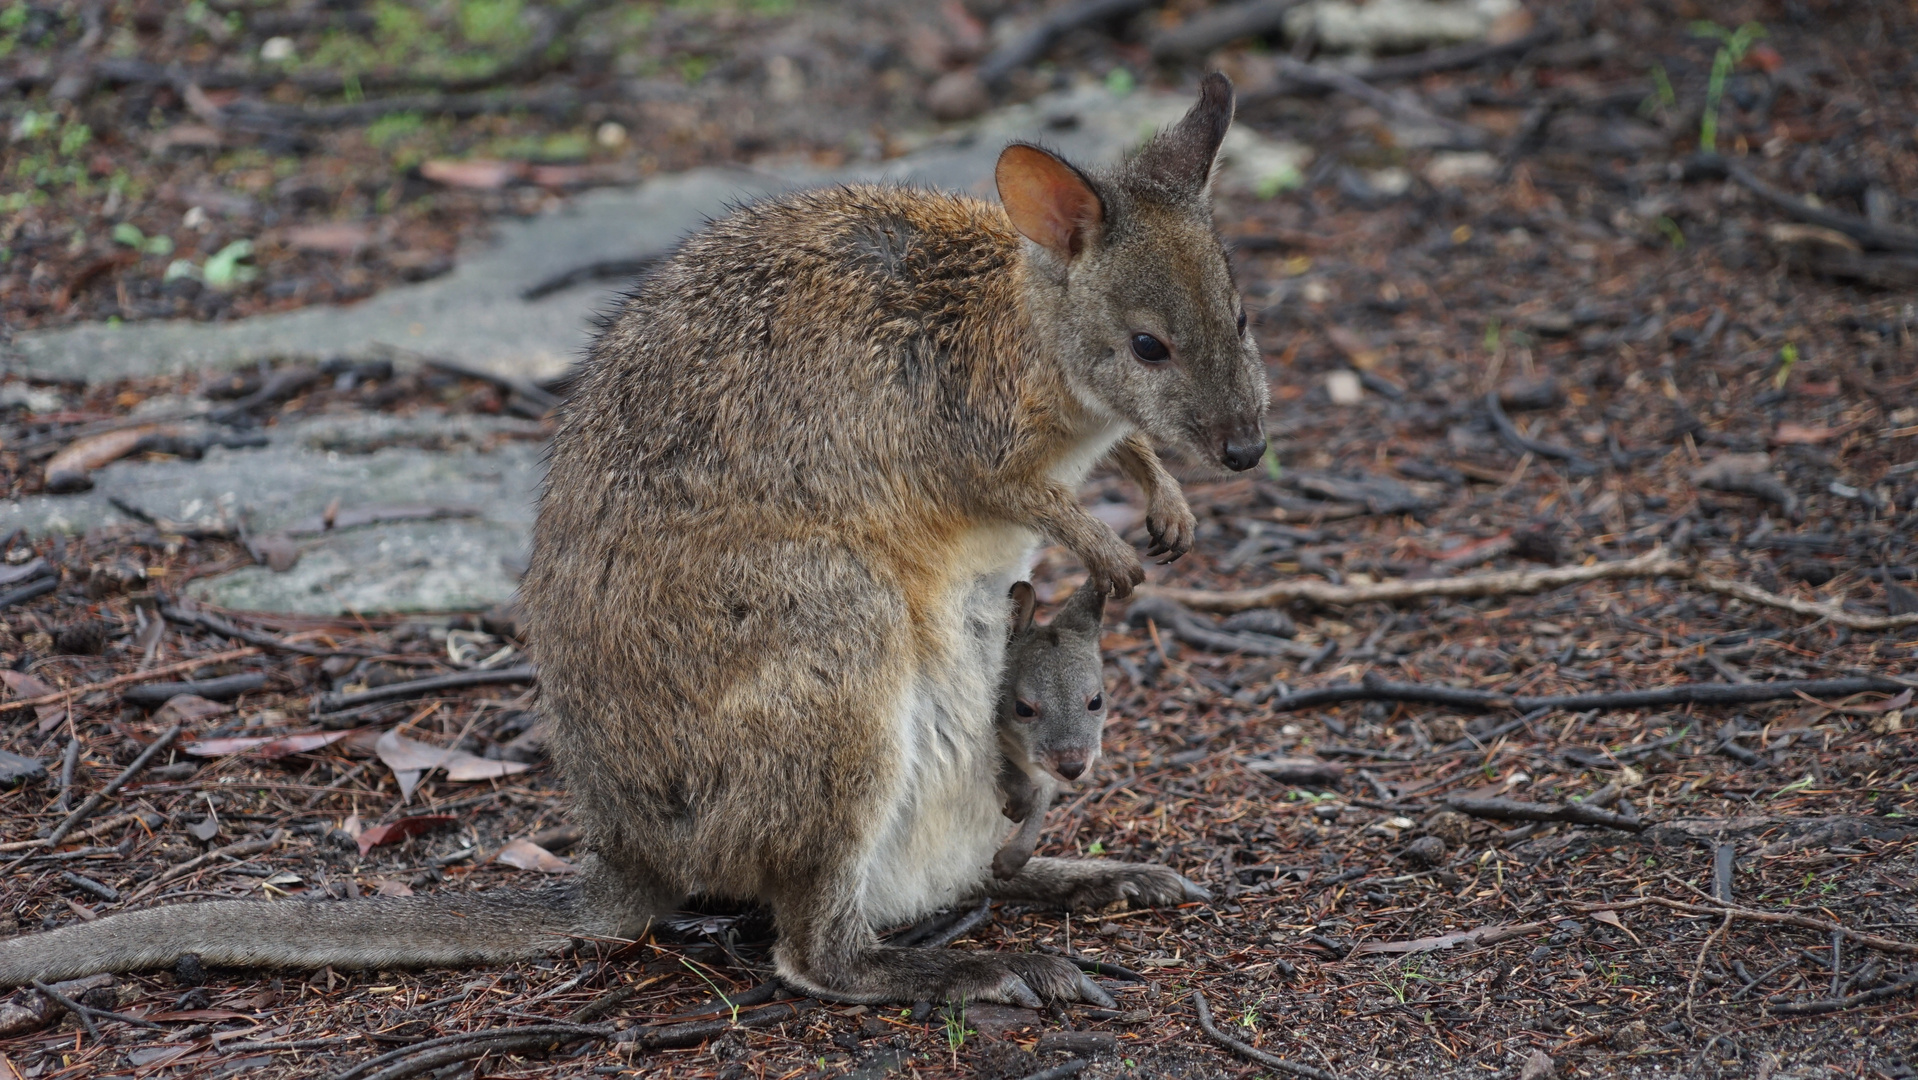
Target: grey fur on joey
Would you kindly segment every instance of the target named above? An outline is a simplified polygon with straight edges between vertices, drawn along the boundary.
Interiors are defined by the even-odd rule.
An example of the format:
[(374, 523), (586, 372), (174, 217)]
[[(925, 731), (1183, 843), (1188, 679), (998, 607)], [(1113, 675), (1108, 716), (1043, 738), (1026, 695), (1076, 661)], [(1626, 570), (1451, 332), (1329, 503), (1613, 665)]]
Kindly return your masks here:
[(1005, 817), (1019, 824), (1012, 837), (992, 857), (993, 876), (1010, 879), (1030, 860), (1046, 813), (1062, 781), (1072, 781), (1087, 773), (1099, 757), (1107, 710), (1100, 647), (1105, 597), (1089, 582), (1075, 591), (1048, 625), (1035, 622), (1035, 595), (1030, 583), (1021, 581), (1010, 588), (1015, 614), (997, 711), (999, 741), (1004, 756), (999, 783)]

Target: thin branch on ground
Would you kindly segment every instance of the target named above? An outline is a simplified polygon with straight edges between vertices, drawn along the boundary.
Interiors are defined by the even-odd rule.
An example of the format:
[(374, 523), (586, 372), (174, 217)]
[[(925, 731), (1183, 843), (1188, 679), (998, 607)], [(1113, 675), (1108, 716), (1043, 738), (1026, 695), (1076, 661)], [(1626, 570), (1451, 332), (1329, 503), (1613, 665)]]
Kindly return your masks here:
[(43, 844), (49, 848), (57, 847), (72, 830), (89, 817), (107, 800), (114, 797), (124, 785), (140, 773), (175, 740), (182, 730), (182, 725), (177, 723), (149, 745), (118, 775), (99, 791), (91, 795), (49, 834)]
[(1574, 904), (1573, 910), (1586, 913), (1604, 910), (1616, 911), (1648, 906), (1658, 906), (1693, 914), (1716, 915), (1730, 914), (1740, 919), (1764, 923), (1788, 925), (1842, 934), (1854, 942), (1880, 951), (1918, 956), (1918, 944), (1861, 932), (1831, 921), (1788, 912), (1768, 912), (1732, 905), (1700, 904), (1656, 896), (1642, 896), (1610, 903)]
[(1499, 798), (1459, 798), (1446, 799), (1446, 808), (1471, 816), (1493, 820), (1512, 821), (1555, 822), (1595, 825), (1636, 833), (1644, 831), (1648, 826), (1640, 819), (1578, 802), (1568, 802), (1557, 805), (1549, 805)]
[(1316, 1080), (1336, 1080), (1335, 1075), (1311, 1066), (1299, 1064), (1255, 1048), (1222, 1032), (1215, 1024), (1203, 993), (1195, 990), (1191, 997), (1201, 1030), (1210, 1038), (1247, 1060), (1284, 1072)]

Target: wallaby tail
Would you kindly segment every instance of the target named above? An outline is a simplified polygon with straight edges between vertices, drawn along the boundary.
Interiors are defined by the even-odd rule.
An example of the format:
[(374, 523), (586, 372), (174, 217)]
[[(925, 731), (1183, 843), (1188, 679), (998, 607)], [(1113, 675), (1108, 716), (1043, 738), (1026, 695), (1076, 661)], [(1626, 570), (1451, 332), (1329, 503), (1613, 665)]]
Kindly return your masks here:
[(376, 897), (353, 900), (221, 901), (172, 905), (112, 915), (99, 920), (0, 941), (0, 987), (170, 966), (191, 953), (207, 964), (267, 968), (365, 968), (447, 966), (531, 958), (563, 951), (575, 933), (585, 933), (578, 888), (570, 884), (532, 889), (509, 889), (413, 897)]

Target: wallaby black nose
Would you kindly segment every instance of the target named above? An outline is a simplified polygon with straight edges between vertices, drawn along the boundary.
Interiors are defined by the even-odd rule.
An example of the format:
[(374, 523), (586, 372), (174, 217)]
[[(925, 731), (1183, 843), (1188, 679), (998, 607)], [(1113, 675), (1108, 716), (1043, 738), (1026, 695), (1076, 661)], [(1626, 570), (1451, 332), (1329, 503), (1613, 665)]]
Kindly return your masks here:
[(1086, 770), (1087, 762), (1082, 758), (1061, 758), (1056, 761), (1055, 766), (1059, 775), (1068, 780), (1076, 779)]
[(1261, 461), (1266, 451), (1267, 443), (1262, 434), (1245, 433), (1241, 435), (1228, 436), (1224, 441), (1221, 454), (1221, 462), (1232, 471), (1242, 471), (1252, 468)]

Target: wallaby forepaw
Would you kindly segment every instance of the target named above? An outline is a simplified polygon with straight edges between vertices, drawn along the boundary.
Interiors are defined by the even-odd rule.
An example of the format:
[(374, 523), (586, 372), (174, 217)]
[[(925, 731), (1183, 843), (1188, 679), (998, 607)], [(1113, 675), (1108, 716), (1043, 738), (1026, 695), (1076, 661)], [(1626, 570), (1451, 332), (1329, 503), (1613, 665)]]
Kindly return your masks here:
[(1092, 552), (1080, 553), (1089, 575), (1090, 582), (1111, 598), (1122, 599), (1130, 595), (1133, 588), (1144, 580), (1144, 567), (1137, 553), (1114, 534), (1109, 543)]
[(1145, 553), (1150, 557), (1165, 556), (1158, 561), (1163, 564), (1175, 561), (1190, 550), (1195, 540), (1196, 520), (1184, 498), (1159, 501), (1148, 509), (1146, 524), (1152, 542)]

